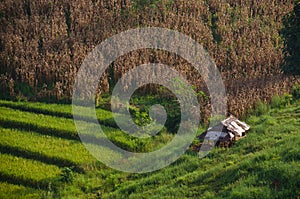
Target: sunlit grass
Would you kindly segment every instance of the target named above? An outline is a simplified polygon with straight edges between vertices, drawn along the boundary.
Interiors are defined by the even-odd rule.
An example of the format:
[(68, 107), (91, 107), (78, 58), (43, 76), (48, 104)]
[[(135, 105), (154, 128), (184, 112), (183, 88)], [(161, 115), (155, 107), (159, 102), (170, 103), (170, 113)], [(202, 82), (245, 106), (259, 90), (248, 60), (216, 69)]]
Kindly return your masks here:
[[(37, 161), (39, 157), (46, 157), (64, 159), (80, 165), (84, 168), (85, 173), (76, 173), (73, 183), (61, 183), (57, 190), (47, 190), (52, 197), (100, 198), (183, 198), (187, 197), (192, 198), (297, 198), (300, 194), (299, 190), (300, 180), (300, 141), (299, 137), (300, 129), (300, 102), (282, 105), (279, 99), (275, 99), (272, 106), (265, 109), (263, 104), (259, 114), (254, 114), (247, 117), (246, 122), (252, 126), (245, 139), (241, 139), (230, 148), (215, 148), (204, 159), (199, 159), (197, 154), (189, 151), (176, 161), (166, 168), (151, 173), (139, 174), (131, 174), (115, 171), (96, 161), (92, 158), (77, 139), (70, 139), (61, 135), (69, 134), (76, 135), (76, 130), (72, 119), (67, 117), (58, 117), (48, 114), (39, 114), (24, 110), (5, 107), (0, 107), (0, 120), (11, 122), (11, 127), (0, 128), (0, 146), (7, 146), (26, 151), (41, 154), (34, 160), (4, 154), (0, 156), (2, 161), (0, 171), (8, 176), (13, 180), (23, 179), (23, 183), (28, 182), (30, 186), (34, 186), (39, 182), (46, 186), (47, 179), (56, 179), (62, 168), (41, 161)], [(162, 146), (173, 138), (173, 134), (164, 131), (156, 137), (144, 139), (140, 139), (129, 137), (119, 129), (103, 126), (107, 136), (114, 142), (128, 150), (153, 150)], [(18, 190), (21, 195), (28, 196), (40, 194), (31, 188), (15, 185), (1, 184), (0, 189)], [(23, 130), (12, 122), (30, 124), (28, 130), (25, 125)], [(50, 129), (48, 133), (44, 134), (39, 130)], [(10, 170), (3, 162), (9, 162)], [(50, 106), (45, 103), (37, 106)], [(30, 125), (37, 128), (30, 129)], [(32, 171), (41, 171), (36, 174)], [(33, 102), (28, 104), (35, 106)], [(102, 152), (106, 151), (104, 146)], [(107, 151), (106, 156), (111, 152)], [(86, 121), (82, 121), (83, 126)], [(56, 136), (51, 136), (51, 132)]]
[(82, 143), (78, 141), (68, 140), (46, 135), (41, 135), (37, 133), (33, 132), (29, 132), (12, 129), (8, 129), (0, 128), (0, 146), (8, 146), (19, 149), (21, 151), (37, 153), (42, 157), (57, 159), (62, 161), (66, 160), (67, 164), (69, 162), (80, 165), (81, 164), (95, 161), (95, 159), (91, 156)]

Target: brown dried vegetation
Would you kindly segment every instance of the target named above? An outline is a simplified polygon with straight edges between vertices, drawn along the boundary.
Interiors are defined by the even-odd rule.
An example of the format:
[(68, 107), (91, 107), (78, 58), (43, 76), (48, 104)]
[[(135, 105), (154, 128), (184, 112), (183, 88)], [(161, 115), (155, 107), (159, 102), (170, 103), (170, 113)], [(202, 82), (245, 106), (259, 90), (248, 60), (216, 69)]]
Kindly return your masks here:
[[(53, 100), (70, 100), (72, 95), (75, 76), (86, 55), (99, 43), (112, 35), (131, 28), (155, 26), (173, 29), (188, 35), (204, 46), (213, 58), (221, 72), (227, 91), (230, 112), (238, 116), (244, 114), (258, 99), (267, 100), (274, 95), (278, 95), (288, 92), (295, 80), (291, 77), (283, 76), (280, 65), (283, 61), (283, 39), (279, 33), (282, 27), (282, 17), (293, 10), (292, 0), (268, 0), (264, 1), (256, 0), (245, 1), (227, 0), (188, 0), (160, 1), (157, 6), (134, 7), (131, 0), (91, 0), (87, 1), (77, 0), (69, 1), (23, 0), (2, 0), (0, 4), (0, 78), (1, 92), (7, 96), (25, 96), (32, 100), (39, 100), (46, 98)], [(206, 90), (201, 79), (186, 61), (170, 53), (164, 51), (144, 49), (133, 52), (119, 58), (112, 64), (113, 70), (108, 70), (99, 83), (99, 93), (104, 93), (109, 91), (124, 72), (135, 66), (145, 63), (163, 63), (175, 67), (200, 90)]]

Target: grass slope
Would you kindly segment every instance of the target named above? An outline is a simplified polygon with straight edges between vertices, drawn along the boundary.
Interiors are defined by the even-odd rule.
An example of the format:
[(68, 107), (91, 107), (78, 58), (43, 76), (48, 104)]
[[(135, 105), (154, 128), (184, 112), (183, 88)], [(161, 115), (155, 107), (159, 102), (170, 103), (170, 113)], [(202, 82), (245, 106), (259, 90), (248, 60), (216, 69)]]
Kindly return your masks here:
[(283, 108), (273, 108), (263, 115), (257, 116), (251, 116), (246, 120), (252, 127), (246, 139), (241, 140), (229, 149), (215, 148), (208, 156), (200, 160), (194, 153), (186, 154), (173, 165), (155, 173), (140, 175), (133, 175), (132, 179), (128, 179), (125, 183), (120, 184), (113, 192), (104, 194), (102, 198), (121, 198), (125, 197), (130, 198), (183, 198), (187, 197), (202, 198), (295, 198), (300, 197), (300, 102)]
[[(279, 105), (261, 112), (248, 117), (246, 121), (252, 128), (245, 139), (239, 141), (230, 149), (215, 148), (208, 156), (200, 160), (195, 153), (189, 151), (171, 165), (159, 171), (143, 174), (131, 174), (119, 172), (108, 168), (90, 156), (88, 152), (76, 137), (76, 132), (72, 120), (69, 116), (72, 107), (68, 105), (53, 105), (23, 102), (19, 103), (0, 101), (0, 177), (0, 198), (39, 198), (43, 197), (66, 198), (296, 198), (300, 196), (300, 101), (296, 102), (291, 105)], [(104, 127), (112, 140), (119, 140), (119, 144), (123, 144), (124, 148), (133, 149), (142, 143), (151, 149), (156, 143), (156, 139), (150, 144), (149, 140), (144, 143), (134, 139), (126, 139), (120, 131), (111, 127)], [(73, 177), (69, 182), (62, 181), (65, 167), (74, 169), (69, 175)], [(112, 116), (108, 113), (105, 120), (112, 121)], [(164, 142), (171, 138), (165, 137)]]

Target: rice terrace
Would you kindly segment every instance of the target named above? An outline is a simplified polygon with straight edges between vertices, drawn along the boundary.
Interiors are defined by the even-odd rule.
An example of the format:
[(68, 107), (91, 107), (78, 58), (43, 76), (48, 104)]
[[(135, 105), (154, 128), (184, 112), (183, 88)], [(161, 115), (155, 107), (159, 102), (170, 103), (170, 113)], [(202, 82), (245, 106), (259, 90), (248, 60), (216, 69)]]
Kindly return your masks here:
[(18, 0), (1, 0), (0, 8), (0, 198), (184, 198), (287, 198), (295, 199), (300, 198), (300, 13), (300, 0), (254, 0), (244, 1), (222, 0), (76, 0), (72, 1)]

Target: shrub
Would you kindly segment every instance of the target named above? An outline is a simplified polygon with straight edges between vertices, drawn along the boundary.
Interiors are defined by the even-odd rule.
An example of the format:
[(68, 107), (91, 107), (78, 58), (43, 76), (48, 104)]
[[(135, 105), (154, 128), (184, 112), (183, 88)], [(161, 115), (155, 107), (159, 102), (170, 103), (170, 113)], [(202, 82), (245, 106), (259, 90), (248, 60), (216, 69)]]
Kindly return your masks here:
[(282, 105), (287, 106), (285, 105), (290, 105), (293, 100), (293, 95), (289, 94), (285, 94), (283, 97)]
[(274, 108), (279, 108), (281, 106), (282, 100), (278, 95), (277, 95), (273, 97), (271, 103), (271, 107)]
[(300, 99), (300, 85), (299, 84), (295, 84), (293, 88), (292, 93), (293, 99), (297, 100)]
[(260, 100), (259, 100), (256, 105), (255, 107), (254, 114), (258, 116), (262, 115), (268, 112), (269, 110), (269, 106), (265, 103)]
[(68, 167), (66, 167), (62, 169), (62, 173), (60, 174), (61, 178), (60, 180), (63, 182), (69, 183), (73, 182), (74, 176), (72, 169)]
[(270, 106), (271, 104), (271, 108), (279, 108), (289, 105), (293, 100), (293, 95), (287, 94), (283, 95), (282, 97), (278, 96), (277, 95), (273, 97)]

